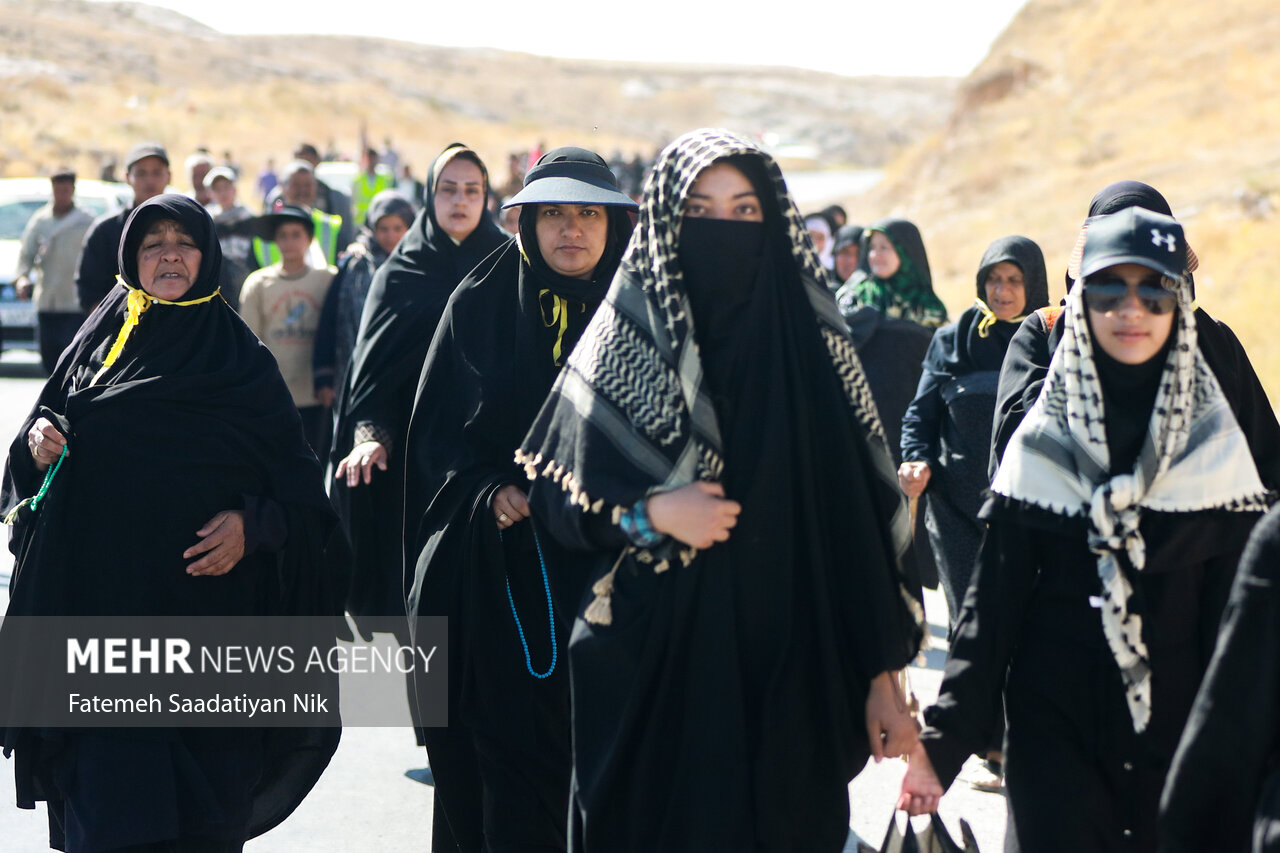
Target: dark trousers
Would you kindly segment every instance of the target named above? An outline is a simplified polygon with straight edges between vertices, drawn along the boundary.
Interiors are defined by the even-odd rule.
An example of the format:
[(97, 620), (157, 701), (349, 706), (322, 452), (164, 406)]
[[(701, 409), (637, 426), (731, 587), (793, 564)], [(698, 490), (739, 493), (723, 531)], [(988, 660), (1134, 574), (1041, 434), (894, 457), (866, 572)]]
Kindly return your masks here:
[(46, 372), (52, 373), (59, 357), (69, 344), (85, 319), (86, 315), (78, 312), (37, 312), (37, 336), (42, 365)]

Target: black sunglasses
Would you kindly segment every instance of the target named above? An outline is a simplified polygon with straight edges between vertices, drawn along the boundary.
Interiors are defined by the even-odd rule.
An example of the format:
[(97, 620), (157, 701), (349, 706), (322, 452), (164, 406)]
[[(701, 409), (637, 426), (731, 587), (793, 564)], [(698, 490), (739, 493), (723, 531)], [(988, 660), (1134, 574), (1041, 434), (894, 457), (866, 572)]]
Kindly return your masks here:
[[(1103, 275), (1084, 279), (1084, 298), (1088, 309), (1102, 313), (1117, 310), (1128, 298), (1129, 286), (1124, 279), (1114, 275)], [(1161, 315), (1171, 312), (1177, 306), (1177, 294), (1163, 286), (1159, 277), (1151, 277), (1142, 281), (1136, 286), (1137, 296), (1144, 308), (1153, 315)]]

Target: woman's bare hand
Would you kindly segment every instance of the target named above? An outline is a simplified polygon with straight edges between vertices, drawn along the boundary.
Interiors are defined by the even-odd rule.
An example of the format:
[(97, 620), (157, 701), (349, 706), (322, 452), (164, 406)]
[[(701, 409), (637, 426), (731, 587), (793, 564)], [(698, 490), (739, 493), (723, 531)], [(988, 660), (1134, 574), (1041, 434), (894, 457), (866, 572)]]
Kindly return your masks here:
[(901, 690), (897, 673), (883, 672), (871, 680), (865, 707), (865, 718), (871, 753), (877, 763), (885, 757), (896, 757), (910, 751), (918, 740), (919, 727)]
[(528, 501), (524, 492), (516, 485), (509, 484), (504, 486), (496, 492), (491, 502), (491, 507), (499, 529), (503, 530), (528, 517), (530, 513)]
[(65, 438), (48, 418), (39, 417), (28, 432), (28, 445), (37, 469), (41, 471), (47, 470), (60, 456), (67, 443)]
[(917, 461), (915, 462), (905, 462), (898, 468), (898, 481), (903, 492), (910, 498), (918, 498), (926, 489), (932, 473), (928, 462)]
[(908, 754), (908, 768), (902, 782), (897, 808), (907, 811), (911, 816), (936, 812), (940, 800), (945, 792), (932, 766), (922, 742), (917, 740), (915, 747)]
[(681, 542), (701, 550), (709, 548), (715, 543), (727, 541), (731, 529), (736, 525), (741, 506), (738, 502), (725, 499), (723, 487), (718, 483), (699, 481), (674, 490), (655, 494), (647, 499), (646, 508), (652, 525), (656, 531), (669, 535)]
[(335, 473), (335, 479), (341, 479), (345, 477), (348, 488), (354, 488), (362, 482), (367, 485), (371, 482), (374, 466), (386, 472), (388, 465), (388, 454), (384, 446), (376, 441), (367, 441), (356, 445), (348, 455), (338, 463)]
[(190, 559), (204, 553), (205, 556), (188, 566), (186, 572), (194, 576), (217, 576), (229, 572), (243, 557), (245, 544), (243, 511), (231, 510), (218, 513), (196, 533), (203, 539), (183, 553), (183, 559)]

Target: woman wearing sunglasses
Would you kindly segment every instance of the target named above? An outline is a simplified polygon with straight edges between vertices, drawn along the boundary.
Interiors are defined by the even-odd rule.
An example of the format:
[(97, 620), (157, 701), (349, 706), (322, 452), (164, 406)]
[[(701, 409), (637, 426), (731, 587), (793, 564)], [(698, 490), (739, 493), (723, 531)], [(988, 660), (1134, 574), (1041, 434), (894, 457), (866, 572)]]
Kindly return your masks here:
[(1063, 314), (1064, 332), (1039, 397), (1010, 441), (982, 514), (988, 533), (957, 626), (938, 703), (925, 712), (927, 726), (904, 779), (900, 806), (914, 813), (931, 812), (969, 754), (987, 744), (1003, 698), (1006, 717), (1005, 766), (1009, 813), (1006, 850), (1063, 851), (1155, 851), (1158, 802), (1169, 764), (1215, 642), (1216, 630), (1245, 539), (1272, 498), (1262, 483), (1247, 442), (1198, 346), (1186, 270), (1183, 229), (1172, 218), (1134, 207), (1092, 221), (1084, 239), (1079, 284), (1071, 289)]

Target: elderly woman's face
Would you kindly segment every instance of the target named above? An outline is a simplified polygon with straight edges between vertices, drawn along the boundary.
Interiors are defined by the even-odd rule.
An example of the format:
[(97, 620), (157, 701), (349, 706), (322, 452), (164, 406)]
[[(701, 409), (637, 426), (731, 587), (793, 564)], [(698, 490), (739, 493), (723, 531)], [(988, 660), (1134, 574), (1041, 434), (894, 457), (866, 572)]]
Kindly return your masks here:
[(434, 211), (436, 220), (447, 235), (460, 243), (476, 229), (485, 208), (486, 194), (483, 172), (475, 163), (462, 157), (456, 157), (446, 165), (437, 178), (434, 193)]
[(138, 249), (137, 260), (139, 284), (147, 293), (167, 301), (177, 301), (187, 292), (197, 279), (202, 258), (202, 252), (195, 240), (179, 222), (172, 220), (159, 220), (149, 227)]
[(868, 267), (875, 277), (881, 279), (888, 279), (898, 271), (901, 265), (901, 261), (891, 240), (883, 233), (879, 231), (874, 231), (869, 239), (868, 248)]
[(538, 204), (536, 210), (535, 231), (540, 253), (550, 268), (561, 275), (585, 280), (590, 279), (604, 252), (608, 237), (608, 217), (606, 208), (601, 205), (573, 204)]
[(759, 222), (763, 222), (764, 217), (762, 205), (754, 187), (745, 174), (734, 165), (722, 161), (714, 163), (701, 171), (696, 178), (687, 196), (683, 212), (685, 217)]
[(1003, 261), (996, 264), (988, 273), (984, 287), (987, 305), (999, 320), (1010, 321), (1022, 314), (1026, 305), (1025, 279), (1021, 268), (1011, 262)]

